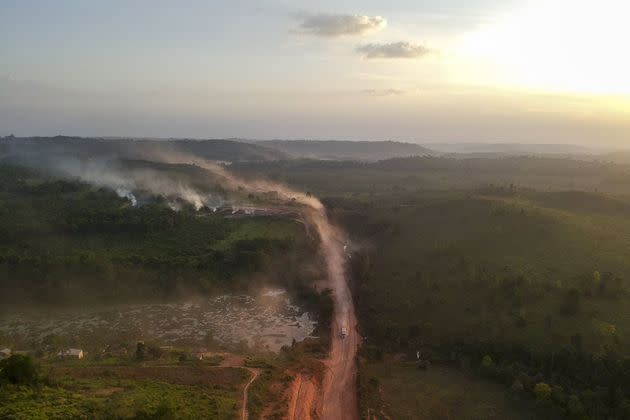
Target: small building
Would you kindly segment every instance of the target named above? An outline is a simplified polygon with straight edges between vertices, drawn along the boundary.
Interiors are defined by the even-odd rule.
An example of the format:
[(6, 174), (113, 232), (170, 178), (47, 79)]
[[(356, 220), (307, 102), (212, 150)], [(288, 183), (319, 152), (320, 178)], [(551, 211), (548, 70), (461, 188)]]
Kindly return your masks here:
[(12, 354), (11, 349), (7, 348), (5, 348), (0, 350), (0, 360), (3, 359), (10, 357)]
[(71, 348), (69, 349), (63, 350), (58, 353), (58, 357), (63, 358), (70, 358), (81, 359), (84, 357), (84, 353), (82, 349), (77, 349)]

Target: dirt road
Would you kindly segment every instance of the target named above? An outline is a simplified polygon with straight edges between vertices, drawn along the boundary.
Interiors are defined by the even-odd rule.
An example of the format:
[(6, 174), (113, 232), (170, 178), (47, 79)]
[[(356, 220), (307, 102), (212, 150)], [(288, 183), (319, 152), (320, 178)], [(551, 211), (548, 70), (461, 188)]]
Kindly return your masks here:
[[(326, 362), (327, 370), (323, 382), (323, 395), (319, 412), (322, 419), (358, 419), (358, 406), (356, 392), (356, 373), (355, 358), (360, 338), (356, 330), (356, 319), (352, 297), (345, 274), (345, 263), (346, 257), (343, 245), (343, 237), (339, 231), (334, 230), (329, 239), (322, 236), (322, 243), (327, 251), (327, 256), (330, 286), (333, 291), (333, 296), (335, 312), (331, 328), (331, 349), (329, 358)], [(343, 326), (348, 330), (346, 338), (339, 337)]]
[[(325, 259), (328, 277), (327, 286), (333, 291), (334, 311), (331, 334), (332, 340), (329, 358), (325, 362), (327, 367), (320, 391), (317, 395), (317, 401), (301, 397), (299, 391), (293, 412), (302, 413), (299, 417), (289, 412), (289, 418), (296, 419), (304, 419), (315, 418), (336, 420), (341, 419), (358, 419), (358, 408), (356, 392), (356, 373), (355, 358), (360, 339), (356, 329), (357, 322), (352, 297), (345, 274), (346, 256), (344, 249), (344, 237), (341, 231), (332, 226), (323, 208), (309, 217), (319, 233), (321, 244), (321, 250)], [(345, 338), (339, 337), (342, 326), (348, 330)]]
[(242, 394), (241, 415), (241, 420), (247, 420), (249, 415), (247, 407), (248, 397), (248, 389), (260, 374), (260, 369), (252, 368), (245, 366), (245, 361), (244, 357), (232, 353), (216, 352), (206, 353), (206, 357), (219, 356), (223, 359), (217, 367), (224, 368), (226, 367), (239, 368), (247, 371), (252, 375), (243, 388)]
[(249, 368), (242, 368), (246, 369), (252, 374), (250, 379), (244, 387), (243, 392), (243, 398), (242, 407), (241, 420), (247, 420), (248, 418), (247, 401), (248, 403), (248, 389), (250, 386), (256, 379), (259, 375), (259, 371), (257, 369)]

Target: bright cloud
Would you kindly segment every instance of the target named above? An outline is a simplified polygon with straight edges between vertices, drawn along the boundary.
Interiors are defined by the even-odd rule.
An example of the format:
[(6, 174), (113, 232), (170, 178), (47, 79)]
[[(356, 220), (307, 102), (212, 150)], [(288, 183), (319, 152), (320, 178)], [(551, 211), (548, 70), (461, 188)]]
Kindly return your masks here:
[(385, 28), (387, 24), (387, 20), (380, 16), (373, 17), (360, 15), (338, 14), (309, 14), (302, 17), (302, 21), (299, 25), (298, 32), (325, 37), (354, 36), (367, 34), (379, 31)]
[(418, 58), (428, 54), (432, 51), (423, 45), (409, 42), (393, 42), (395, 43), (375, 44), (367, 44), (361, 45), (356, 48), (357, 52), (363, 55), (363, 57), (368, 59), (385, 58), (389, 59), (396, 58)]

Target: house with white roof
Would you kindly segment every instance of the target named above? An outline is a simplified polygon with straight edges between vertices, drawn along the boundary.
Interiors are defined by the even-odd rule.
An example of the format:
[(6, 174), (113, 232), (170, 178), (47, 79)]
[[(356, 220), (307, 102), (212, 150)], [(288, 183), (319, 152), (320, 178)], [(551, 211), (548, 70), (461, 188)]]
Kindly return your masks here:
[(84, 357), (84, 353), (82, 349), (69, 348), (61, 351), (57, 354), (58, 357), (63, 358), (72, 358), (81, 359)]

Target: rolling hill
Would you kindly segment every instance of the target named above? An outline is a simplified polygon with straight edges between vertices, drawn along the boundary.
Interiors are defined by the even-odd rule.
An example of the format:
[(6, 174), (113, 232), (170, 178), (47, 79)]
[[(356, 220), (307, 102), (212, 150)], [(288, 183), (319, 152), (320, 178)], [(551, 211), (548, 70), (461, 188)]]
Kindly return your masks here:
[(327, 141), (305, 140), (296, 141), (286, 140), (259, 141), (257, 144), (274, 149), (287, 154), (295, 158), (326, 159), (327, 160), (350, 160), (373, 161), (400, 157), (434, 155), (433, 151), (416, 144), (390, 141)]
[(48, 137), (29, 137), (19, 138), (10, 136), (0, 139), (0, 155), (35, 156), (73, 156), (87, 158), (95, 158), (114, 157), (130, 159), (144, 159), (154, 156), (167, 155), (192, 155), (205, 159), (231, 162), (236, 161), (260, 161), (286, 159), (287, 155), (281, 151), (254, 144), (222, 139), (202, 140), (180, 139), (164, 140), (150, 139), (114, 138), (89, 138), (62, 136)]

